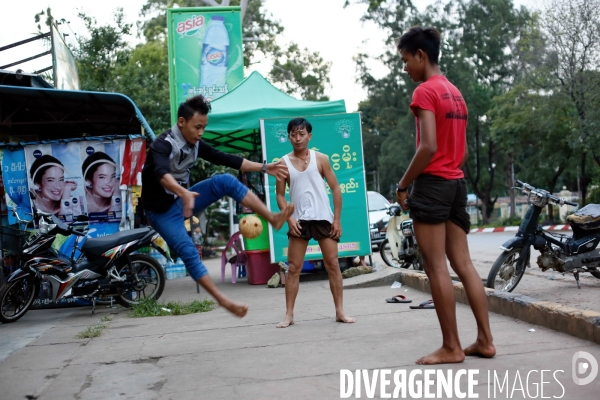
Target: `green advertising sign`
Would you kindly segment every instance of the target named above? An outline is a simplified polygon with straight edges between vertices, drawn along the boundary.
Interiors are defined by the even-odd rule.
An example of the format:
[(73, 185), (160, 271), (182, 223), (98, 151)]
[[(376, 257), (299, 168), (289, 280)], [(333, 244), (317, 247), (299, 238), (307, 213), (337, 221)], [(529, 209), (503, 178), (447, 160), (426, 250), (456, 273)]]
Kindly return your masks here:
[(202, 8), (184, 8), (168, 9), (167, 15), (168, 27), (168, 43), (170, 82), (171, 116), (172, 123), (176, 123), (176, 115), (179, 104), (188, 98), (199, 94), (211, 100), (221, 97), (243, 80), (243, 62), (242, 33), (240, 7), (206, 7)]
[[(339, 114), (305, 117), (313, 127), (309, 148), (322, 153), (328, 156), (342, 193), (342, 211), (341, 216), (342, 236), (338, 246), (339, 257), (346, 257), (371, 254), (371, 248), (362, 143), (360, 113)], [(291, 118), (261, 119), (261, 128), (263, 156), (267, 162), (274, 162), (294, 150), (288, 139), (287, 124)], [(274, 231), (269, 224), (271, 262), (287, 261), (288, 235), (287, 222), (279, 231)], [(267, 206), (272, 210), (278, 210), (276, 199), (276, 179), (269, 175), (265, 189), (267, 196)], [(308, 244), (305, 260), (323, 259), (318, 243), (312, 239)], [(331, 207), (333, 211), (333, 201), (330, 188), (327, 186)], [(289, 202), (288, 187), (286, 189), (286, 197)]]

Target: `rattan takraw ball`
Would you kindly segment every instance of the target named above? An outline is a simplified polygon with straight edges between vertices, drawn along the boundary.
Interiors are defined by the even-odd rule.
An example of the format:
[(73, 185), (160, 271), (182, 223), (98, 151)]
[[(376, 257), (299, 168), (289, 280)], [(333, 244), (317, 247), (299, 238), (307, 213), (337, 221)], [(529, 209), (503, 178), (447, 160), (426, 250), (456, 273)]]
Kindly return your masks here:
[(262, 232), (263, 227), (262, 222), (257, 216), (252, 215), (248, 215), (240, 220), (239, 228), (241, 235), (248, 239), (252, 239), (258, 237)]

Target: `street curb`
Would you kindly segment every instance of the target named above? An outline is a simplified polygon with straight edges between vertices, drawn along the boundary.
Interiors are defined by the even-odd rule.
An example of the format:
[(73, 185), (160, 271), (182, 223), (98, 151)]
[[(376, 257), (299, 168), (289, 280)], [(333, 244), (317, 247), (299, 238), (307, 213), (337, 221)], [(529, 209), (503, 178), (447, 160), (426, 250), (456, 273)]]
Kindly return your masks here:
[[(504, 227), (477, 228), (470, 229), (470, 233), (483, 233), (504, 232), (517, 232), (520, 226), (506, 226)], [(566, 231), (571, 230), (571, 226), (567, 224), (565, 225), (549, 225), (541, 227), (545, 230), (550, 231)]]
[[(600, 344), (600, 313), (595, 311), (582, 310), (550, 302), (542, 301), (523, 295), (497, 291), (492, 289), (485, 288), (488, 299), (489, 310), (496, 313), (551, 329)], [(362, 275), (344, 280), (344, 289), (350, 289), (366, 287), (391, 285), (395, 280), (407, 286), (431, 294), (428, 277), (422, 272), (386, 268), (386, 270), (370, 274)], [(459, 282), (454, 282), (454, 288), (456, 300), (464, 304), (469, 304), (463, 285)]]

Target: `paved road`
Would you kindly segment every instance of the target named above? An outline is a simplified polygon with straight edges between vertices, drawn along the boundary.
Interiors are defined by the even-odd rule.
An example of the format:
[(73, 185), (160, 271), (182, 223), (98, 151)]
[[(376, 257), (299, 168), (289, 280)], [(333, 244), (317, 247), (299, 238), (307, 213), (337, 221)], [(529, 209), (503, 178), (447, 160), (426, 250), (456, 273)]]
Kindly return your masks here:
[[(526, 295), (542, 301), (549, 301), (576, 308), (600, 312), (600, 280), (588, 274), (580, 274), (581, 289), (577, 288), (576, 282), (572, 274), (562, 274), (551, 269), (543, 273), (536, 263), (539, 252), (533, 250), (531, 257), (531, 268), (527, 269), (523, 278), (513, 292)], [(501, 252), (499, 246), (514, 235), (510, 233), (477, 233), (468, 235), (471, 255), (475, 265), (481, 277), (486, 278), (495, 260)]]
[[(538, 253), (532, 255), (532, 268), (528, 269), (525, 275), (514, 292), (524, 294), (539, 300), (554, 302), (580, 309), (592, 310), (600, 312), (600, 280), (584, 273), (581, 277), (582, 288), (578, 290), (573, 275), (564, 275), (553, 271), (541, 272), (535, 263)], [(78, 309), (59, 309), (55, 310), (36, 310), (28, 312), (21, 320), (14, 324), (0, 325), (0, 362), (16, 351), (43, 335), (47, 330), (55, 326)], [(510, 233), (476, 233), (468, 235), (470, 250), (475, 266), (482, 278), (487, 278), (488, 273), (494, 261), (500, 252), (499, 246), (514, 235)], [(383, 264), (378, 252), (374, 250), (372, 258), (373, 262)]]
[[(575, 386), (571, 373), (573, 355), (583, 350), (600, 361), (599, 345), (493, 313), (490, 318), (498, 354), (493, 360), (470, 357), (464, 363), (425, 368), (414, 364), (414, 359), (438, 348), (441, 338), (435, 311), (410, 310), (407, 304), (387, 304), (384, 299), (399, 292), (386, 285), (344, 291), (344, 305), (348, 313), (358, 319), (356, 324), (335, 324), (331, 295), (326, 281), (302, 282), (296, 306), (296, 324), (288, 329), (276, 329), (275, 325), (284, 314), (285, 303), (284, 288), (268, 289), (261, 285), (248, 285), (245, 277), (235, 284), (219, 282), (220, 266), (218, 260), (207, 266), (216, 285), (228, 295), (251, 305), (249, 315), (240, 321), (221, 309), (202, 314), (135, 319), (127, 317), (124, 309), (110, 310), (102, 307), (94, 318), (89, 317), (89, 308), (80, 308), (41, 336), (0, 363), (0, 398), (9, 400), (25, 398), (43, 400), (68, 399), (92, 400), (119, 399), (183, 400), (212, 399), (340, 399), (340, 370), (367, 370), (370, 378), (378, 368), (405, 373), (407, 383), (413, 370), (416, 382), (403, 385), (420, 392), (425, 370), (434, 369), (445, 376), (457, 377), (460, 370), (472, 370), (476, 381), (473, 391), (482, 399), (562, 398), (572, 400), (598, 400), (600, 378), (585, 386)], [(187, 278), (168, 281), (163, 300), (187, 301), (206, 297), (205, 291), (198, 295), (192, 281)], [(475, 323), (468, 305), (457, 304), (460, 338), (466, 344), (475, 339)], [(75, 335), (104, 316), (112, 319), (101, 336), (93, 339), (76, 339)], [(401, 292), (417, 303), (430, 298), (429, 294), (402, 287)], [(386, 391), (389, 395), (396, 386), (388, 373)], [(463, 375), (459, 385), (462, 393), (467, 391), (467, 376)], [(374, 398), (381, 398), (380, 379), (376, 379)], [(362, 383), (361, 398), (367, 398), (366, 384)], [(435, 394), (437, 382), (426, 390)], [(438, 382), (440, 378), (434, 374), (427, 377)], [(404, 398), (419, 397), (406, 393)], [(461, 398), (457, 392), (449, 398)], [(6, 327), (0, 325), (0, 335)]]
[[(576, 282), (572, 274), (564, 274), (551, 270), (542, 273), (536, 262), (539, 252), (533, 249), (530, 261), (531, 267), (526, 270), (525, 275), (513, 292), (525, 295), (543, 301), (553, 302), (580, 309), (600, 312), (600, 280), (589, 274), (580, 274), (581, 289), (577, 288)], [(471, 254), (474, 264), (482, 279), (487, 279), (490, 270), (494, 262), (501, 252), (499, 246), (515, 235), (510, 232), (496, 232), (494, 233), (472, 233), (467, 236)], [(378, 252), (374, 249), (373, 262), (382, 262)]]

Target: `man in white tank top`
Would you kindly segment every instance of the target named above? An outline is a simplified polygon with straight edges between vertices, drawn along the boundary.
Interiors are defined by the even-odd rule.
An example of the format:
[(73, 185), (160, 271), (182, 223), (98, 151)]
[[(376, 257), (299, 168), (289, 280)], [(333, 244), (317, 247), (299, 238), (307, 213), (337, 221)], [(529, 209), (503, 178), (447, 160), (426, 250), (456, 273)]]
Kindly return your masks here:
[[(289, 231), (288, 258), (289, 268), (285, 286), (286, 298), (286, 316), (276, 327), (285, 328), (294, 324), (293, 310), (299, 287), (299, 277), (301, 272), (308, 243), (311, 238), (317, 240), (322, 252), (324, 265), (327, 270), (335, 307), (337, 322), (352, 323), (356, 320), (346, 315), (343, 309), (342, 277), (338, 262), (338, 243), (342, 233), (340, 220), (342, 204), (341, 192), (327, 155), (308, 149), (308, 144), (312, 136), (312, 125), (304, 118), (295, 118), (288, 123), (288, 138), (293, 147), (293, 151), (282, 158), (281, 162), (287, 165), (290, 176), (285, 180), (277, 180), (276, 187), (277, 203), (281, 210), (287, 206), (285, 195), (286, 183), (290, 188), (290, 201), (295, 207), (294, 213), (288, 220)], [(332, 213), (324, 179), (329, 183), (333, 196), (334, 210)]]

